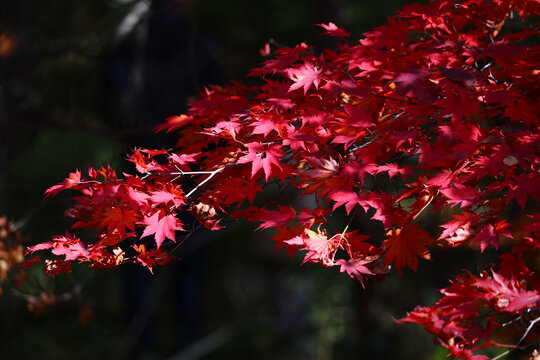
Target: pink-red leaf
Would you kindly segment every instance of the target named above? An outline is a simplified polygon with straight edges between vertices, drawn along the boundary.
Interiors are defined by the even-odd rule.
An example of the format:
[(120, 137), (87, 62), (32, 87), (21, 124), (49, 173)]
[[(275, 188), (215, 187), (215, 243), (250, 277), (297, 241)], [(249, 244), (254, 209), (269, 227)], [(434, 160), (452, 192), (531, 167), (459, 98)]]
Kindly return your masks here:
[(165, 215), (162, 211), (158, 211), (149, 217), (145, 218), (140, 224), (146, 225), (146, 226), (141, 237), (145, 237), (150, 235), (154, 235), (154, 236), (158, 249), (166, 238), (171, 240), (175, 243), (175, 230), (183, 230), (181, 223), (173, 214)]
[(309, 89), (313, 84), (317, 89), (322, 79), (321, 75), (322, 71), (321, 69), (309, 62), (306, 63), (295, 68), (288, 69), (287, 73), (289, 78), (295, 82), (289, 88), (289, 92), (302, 88), (304, 89), (304, 94), (306, 94)]

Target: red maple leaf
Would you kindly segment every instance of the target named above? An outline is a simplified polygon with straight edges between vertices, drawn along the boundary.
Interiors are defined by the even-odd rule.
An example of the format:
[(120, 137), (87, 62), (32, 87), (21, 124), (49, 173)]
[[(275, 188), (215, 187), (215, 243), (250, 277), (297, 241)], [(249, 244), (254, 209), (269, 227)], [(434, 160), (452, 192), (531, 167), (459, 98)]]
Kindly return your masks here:
[(396, 269), (400, 275), (403, 268), (406, 266), (416, 271), (418, 263), (417, 256), (427, 260), (431, 258), (428, 249), (424, 246), (434, 242), (427, 231), (418, 228), (418, 224), (412, 224), (399, 229), (393, 229), (388, 233), (389, 238), (384, 241), (383, 245), (387, 250), (385, 257), (385, 264), (395, 263)]
[(385, 228), (389, 228), (395, 224), (402, 226), (404, 222), (406, 213), (400, 206), (396, 206), (396, 200), (391, 194), (385, 193), (371, 193), (366, 199), (365, 203), (372, 207), (376, 209), (375, 213), (372, 217), (373, 219), (378, 220), (382, 222)]
[[(338, 235), (329, 239), (324, 232), (318, 230), (317, 232), (307, 229), (306, 228), (303, 238), (304, 246), (302, 250), (308, 250), (304, 258), (303, 263), (310, 262), (318, 262), (326, 266), (333, 266), (334, 264), (333, 257), (339, 245), (341, 237)], [(299, 245), (298, 241), (301, 239), (296, 238), (285, 242), (291, 245)]]
[(59, 192), (65, 189), (67, 189), (79, 184), (81, 181), (81, 174), (79, 170), (74, 171), (76, 172), (70, 173), (69, 177), (64, 180), (61, 184), (55, 185), (49, 188), (45, 191), (45, 197), (52, 196), (56, 195)]
[(239, 159), (239, 163), (251, 163), (252, 165), (251, 177), (254, 177), (260, 169), (263, 169), (265, 175), (265, 179), (268, 180), (273, 175), (272, 167), (276, 167), (282, 170), (282, 166), (279, 158), (285, 155), (279, 144), (264, 145), (257, 142), (252, 142), (245, 145), (248, 149), (248, 154)]
[(135, 262), (141, 263), (143, 266), (147, 267), (153, 275), (153, 268), (156, 264), (159, 265), (163, 265), (171, 261), (174, 258), (163, 252), (163, 250), (158, 248), (147, 251), (145, 244), (138, 245), (140, 246), (135, 245), (131, 246), (139, 253), (135, 257)]
[(464, 211), (463, 214), (452, 214), (453, 219), (440, 226), (445, 229), (438, 239), (445, 239), (451, 246), (456, 246), (471, 238), (473, 234), (471, 228), (478, 220), (478, 215), (470, 212)]
[(304, 242), (302, 238), (302, 235), (304, 231), (304, 227), (296, 225), (298, 226), (287, 226), (280, 228), (278, 228), (278, 232), (273, 236), (271, 240), (276, 241), (276, 250), (286, 245), (286, 249), (291, 258), (295, 253), (298, 246), (303, 246)]
[(56, 255), (65, 255), (65, 261), (76, 260), (82, 258), (88, 258), (90, 254), (83, 243), (79, 239), (68, 233), (64, 236), (56, 236), (52, 238), (54, 243), (52, 253)]
[(262, 134), (266, 137), (273, 131), (279, 134), (281, 129), (280, 130), (281, 125), (279, 121), (279, 117), (278, 117), (273, 114), (269, 116), (257, 116), (252, 123), (253, 127), (253, 134)]
[(138, 223), (146, 226), (140, 238), (154, 234), (155, 239), (157, 247), (159, 248), (163, 242), (165, 238), (175, 241), (175, 230), (183, 230), (181, 222), (176, 218), (173, 214), (165, 215), (163, 211), (159, 211), (144, 219), (144, 220)]
[(147, 198), (154, 204), (166, 204), (170, 202), (175, 206), (179, 206), (184, 204), (184, 195), (181, 189), (170, 184), (161, 190), (151, 192), (152, 195)]
[(266, 102), (268, 106), (268, 109), (272, 111), (278, 111), (276, 110), (284, 111), (291, 110), (297, 105), (290, 100), (291, 99), (285, 98), (270, 98), (265, 100), (265, 104)]
[(66, 261), (76, 260), (82, 258), (88, 258), (90, 254), (83, 243), (77, 238), (73, 235), (67, 232), (65, 235), (59, 235), (53, 236), (53, 240), (48, 242), (41, 243), (27, 248), (27, 252), (32, 252), (49, 249), (52, 249), (52, 253), (56, 255), (64, 255)]
[(347, 119), (346, 123), (353, 126), (358, 130), (362, 129), (367, 128), (374, 125), (372, 115), (366, 110), (361, 106), (352, 106), (347, 104), (343, 106), (345, 111), (350, 118), (351, 119)]
[(137, 213), (133, 210), (128, 208), (123, 208), (118, 206), (116, 207), (112, 207), (106, 210), (103, 218), (100, 224), (101, 227), (107, 227), (107, 232), (112, 233), (116, 228), (122, 234), (126, 235), (126, 228), (133, 231), (134, 229), (134, 223), (138, 221)]
[(449, 187), (440, 191), (448, 198), (448, 202), (452, 204), (459, 205), (462, 207), (466, 207), (474, 204), (475, 200), (476, 200), (478, 195), (476, 190), (466, 185), (461, 184), (457, 183), (458, 184), (454, 184), (454, 187)]
[(58, 258), (54, 260), (47, 260), (45, 261), (45, 265), (43, 271), (46, 275), (53, 277), (61, 273), (67, 273), (71, 272), (72, 268), (72, 263), (69, 261)]
[(295, 82), (289, 88), (289, 92), (303, 87), (305, 95), (309, 89), (313, 84), (317, 89), (321, 81), (321, 76), (322, 70), (311, 63), (307, 62), (297, 68), (288, 69), (287, 72), (289, 78)]
[(509, 224), (504, 220), (500, 219), (494, 224), (487, 224), (483, 226), (478, 234), (473, 238), (472, 243), (480, 242), (481, 253), (483, 252), (487, 246), (492, 244), (497, 250), (499, 242), (499, 237), (503, 236), (511, 238), (512, 236), (508, 231)]
[(346, 37), (350, 36), (350, 33), (341, 28), (337, 27), (337, 25), (332, 22), (327, 23), (329, 24), (324, 24), (322, 23), (317, 25), (323, 28), (328, 31), (322, 34), (337, 37)]
[(166, 119), (166, 122), (156, 127), (156, 131), (160, 131), (167, 130), (165, 131), (170, 132), (176, 130), (177, 130), (190, 124), (194, 119), (192, 116), (188, 116), (183, 114), (179, 116), (171, 116)]
[(199, 155), (195, 153), (191, 154), (178, 154), (174, 153), (170, 155), (169, 154), (169, 159), (177, 166), (178, 166), (183, 170), (187, 170), (188, 168), (186, 165), (190, 164), (188, 163), (196, 162), (196, 156)]
[(498, 267), (500, 275), (506, 278), (513, 278), (517, 280), (517, 281), (530, 279), (531, 271), (527, 266), (523, 260), (521, 253), (506, 253), (499, 256), (502, 260)]
[(264, 222), (257, 229), (274, 228), (280, 228), (285, 226), (295, 218), (296, 214), (294, 209), (290, 207), (284, 206), (279, 206), (279, 209), (274, 211), (270, 210), (265, 210), (258, 220)]
[(332, 210), (334, 210), (340, 206), (345, 205), (346, 212), (348, 214), (354, 209), (357, 204), (362, 204), (366, 207), (365, 203), (356, 192), (352, 191), (347, 191), (339, 190), (328, 194), (328, 198), (336, 202), (335, 203)]
[(374, 275), (374, 273), (369, 270), (365, 265), (370, 263), (372, 261), (370, 260), (353, 259), (349, 260), (340, 259), (336, 261), (336, 265), (340, 265), (340, 272), (348, 272), (349, 276), (357, 279), (361, 284), (364, 287), (363, 277), (366, 275)]
[(540, 302), (540, 295), (538, 291), (527, 291), (516, 286), (511, 279), (506, 279), (492, 270), (492, 277), (486, 277), (476, 280), (475, 286), (487, 292), (485, 299), (492, 302), (492, 306), (499, 310), (507, 312), (522, 312), (524, 309), (537, 307)]
[(516, 177), (515, 182), (511, 184), (507, 195), (511, 198), (515, 198), (519, 205), (524, 209), (527, 202), (527, 197), (529, 196), (535, 200), (540, 202), (540, 175), (537, 173), (531, 173), (527, 174), (521, 174)]

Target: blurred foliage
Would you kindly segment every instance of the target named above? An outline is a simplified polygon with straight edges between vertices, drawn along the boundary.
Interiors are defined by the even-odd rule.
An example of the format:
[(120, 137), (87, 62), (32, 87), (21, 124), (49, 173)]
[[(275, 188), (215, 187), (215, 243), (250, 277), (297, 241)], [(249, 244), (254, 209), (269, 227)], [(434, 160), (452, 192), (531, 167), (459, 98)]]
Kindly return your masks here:
[[(406, 272), (400, 277), (392, 275), (377, 283), (367, 283), (367, 290), (343, 274), (316, 267), (300, 267), (301, 257), (288, 258), (284, 250), (275, 251), (268, 235), (239, 224), (222, 233), (201, 232), (180, 248), (178, 260), (158, 270), (155, 276), (126, 266), (120, 271), (98, 271), (81, 268), (53, 279), (42, 276), (40, 268), (31, 268), (28, 282), (17, 291), (12, 279), (6, 280), (0, 302), (0, 359), (136, 358), (143, 359), (227, 359), (231, 358), (282, 359), (441, 359), (446, 357), (417, 326), (395, 326), (392, 317), (401, 317), (416, 304), (431, 304), (437, 299), (436, 289), (445, 286), (449, 275), (463, 268), (473, 269), (478, 260), (471, 252), (433, 253), (434, 262), (421, 264), (417, 273)], [(188, 31), (199, 34), (191, 38), (202, 42), (188, 46), (200, 47), (222, 75), (209, 78), (244, 81), (248, 70), (262, 61), (257, 50), (271, 38), (283, 45), (291, 46), (303, 41), (313, 45), (331, 46), (313, 24), (334, 22), (352, 32), (353, 38), (381, 23), (407, 1), (300, 0), (296, 1), (274, 0), (248, 1), (188, 0), (154, 1), (126, 36), (119, 40), (120, 27), (147, 2), (124, 0), (35, 1), (22, 0), (0, 4), (0, 213), (12, 220), (28, 244), (42, 242), (70, 225), (61, 215), (69, 203), (69, 194), (43, 201), (43, 191), (75, 170), (109, 163), (118, 169), (132, 171), (124, 160), (128, 146), (149, 144), (152, 127), (164, 117), (184, 110), (188, 97), (169, 86), (144, 88), (131, 97), (130, 90), (136, 90), (138, 51), (144, 51), (143, 60), (176, 46), (181, 35), (161, 38), (163, 44), (138, 46), (144, 39), (145, 16), (159, 8), (166, 15), (183, 10)], [(169, 95), (177, 105), (164, 108), (165, 115), (152, 111), (154, 104), (140, 105), (145, 101)], [(45, 307), (37, 316), (28, 310), (29, 296)], [(171, 57), (164, 74), (181, 72)], [(165, 138), (158, 137), (151, 146), (168, 146)], [(136, 69), (121, 75), (118, 64)], [(354, 226), (369, 226), (364, 217), (359, 217)], [(337, 223), (345, 223), (344, 214), (336, 213)]]

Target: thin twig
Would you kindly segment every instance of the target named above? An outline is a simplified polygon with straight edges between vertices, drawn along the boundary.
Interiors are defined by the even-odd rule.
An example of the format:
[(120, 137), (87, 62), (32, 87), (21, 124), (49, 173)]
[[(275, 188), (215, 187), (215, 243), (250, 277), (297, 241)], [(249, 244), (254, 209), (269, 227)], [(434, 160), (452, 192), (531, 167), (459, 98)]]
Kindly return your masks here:
[(194, 193), (207, 182), (213, 177), (220, 172), (226, 168), (236, 163), (232, 163), (230, 164), (225, 166), (217, 169), (211, 172), (209, 176), (200, 183), (193, 188), (189, 193), (187, 193), (185, 197), (188, 198)]
[(530, 331), (539, 320), (540, 322), (540, 317), (537, 317), (537, 318), (531, 321), (528, 327), (523, 335), (517, 343), (516, 346), (517, 347), (525, 340), (527, 336)]
[(506, 351), (493, 358), (492, 360), (496, 360), (500, 358), (509, 354), (510, 352), (510, 350), (506, 350)]

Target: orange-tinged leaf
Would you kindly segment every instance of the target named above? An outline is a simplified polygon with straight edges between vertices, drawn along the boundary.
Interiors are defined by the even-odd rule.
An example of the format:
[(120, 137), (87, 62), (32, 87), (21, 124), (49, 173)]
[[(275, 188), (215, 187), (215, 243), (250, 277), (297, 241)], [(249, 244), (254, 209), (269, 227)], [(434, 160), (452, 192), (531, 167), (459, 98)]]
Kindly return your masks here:
[(107, 232), (112, 233), (113, 229), (118, 229), (121, 234), (126, 234), (126, 228), (133, 231), (134, 229), (134, 223), (138, 220), (135, 212), (131, 209), (127, 208), (115, 207), (111, 207), (105, 211), (104, 217), (100, 225), (100, 226), (107, 227)]

